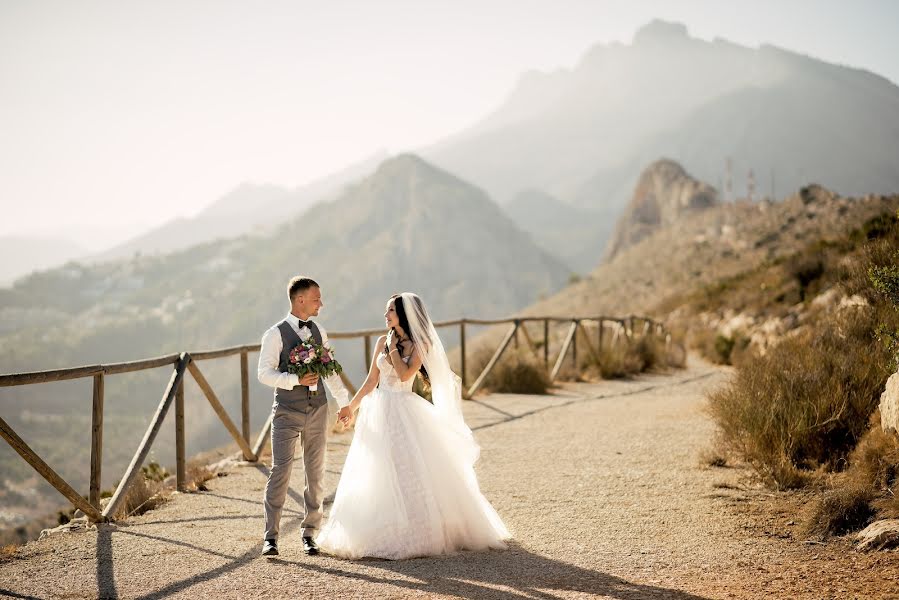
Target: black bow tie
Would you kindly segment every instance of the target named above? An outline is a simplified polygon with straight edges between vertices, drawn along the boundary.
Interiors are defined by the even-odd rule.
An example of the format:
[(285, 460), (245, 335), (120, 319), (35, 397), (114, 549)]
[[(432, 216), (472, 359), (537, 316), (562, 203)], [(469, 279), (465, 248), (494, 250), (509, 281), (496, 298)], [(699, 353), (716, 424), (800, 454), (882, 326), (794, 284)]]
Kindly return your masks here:
[(308, 327), (309, 323), (309, 321), (305, 321), (301, 320), (298, 319), (298, 328), (302, 329), (304, 327)]

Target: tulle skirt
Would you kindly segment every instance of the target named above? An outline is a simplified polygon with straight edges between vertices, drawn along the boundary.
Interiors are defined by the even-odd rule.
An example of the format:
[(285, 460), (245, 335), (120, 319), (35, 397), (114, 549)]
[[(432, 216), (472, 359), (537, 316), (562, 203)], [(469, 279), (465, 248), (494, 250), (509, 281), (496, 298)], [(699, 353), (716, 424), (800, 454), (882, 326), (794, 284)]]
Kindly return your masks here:
[(469, 432), (455, 431), (442, 422), (431, 404), (415, 393), (378, 388), (364, 399), (357, 419), (354, 437), (348, 453), (328, 520), (316, 539), (324, 552), (350, 559), (366, 557), (397, 559), (444, 554), (462, 550), (502, 549), (511, 535), (497, 513), (480, 491), (473, 468), (479, 449)]

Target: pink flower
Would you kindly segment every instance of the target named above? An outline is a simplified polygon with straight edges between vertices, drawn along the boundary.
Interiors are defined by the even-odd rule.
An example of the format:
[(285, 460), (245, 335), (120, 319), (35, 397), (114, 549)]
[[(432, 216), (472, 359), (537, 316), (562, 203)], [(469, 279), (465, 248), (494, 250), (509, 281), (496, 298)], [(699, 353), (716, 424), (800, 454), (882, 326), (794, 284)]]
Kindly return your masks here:
[(326, 352), (324, 352), (321, 357), (321, 361), (323, 364), (327, 364), (331, 362), (331, 358), (329, 354)]
[(297, 359), (300, 360), (305, 360), (308, 356), (309, 355), (308, 351), (304, 350), (299, 350), (297, 353)]

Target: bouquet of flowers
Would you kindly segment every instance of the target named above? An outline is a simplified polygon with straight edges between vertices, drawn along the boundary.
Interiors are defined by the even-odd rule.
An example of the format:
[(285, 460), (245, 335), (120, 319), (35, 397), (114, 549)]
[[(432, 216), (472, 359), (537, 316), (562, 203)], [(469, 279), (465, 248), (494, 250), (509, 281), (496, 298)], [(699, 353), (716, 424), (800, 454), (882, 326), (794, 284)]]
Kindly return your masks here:
[[(298, 345), (290, 351), (287, 369), (289, 373), (298, 375), (300, 378), (311, 373), (317, 374), (321, 379), (343, 372), (342, 366), (334, 359), (334, 351), (330, 344), (318, 345), (310, 334)], [(310, 391), (317, 391), (317, 385), (309, 386)]]

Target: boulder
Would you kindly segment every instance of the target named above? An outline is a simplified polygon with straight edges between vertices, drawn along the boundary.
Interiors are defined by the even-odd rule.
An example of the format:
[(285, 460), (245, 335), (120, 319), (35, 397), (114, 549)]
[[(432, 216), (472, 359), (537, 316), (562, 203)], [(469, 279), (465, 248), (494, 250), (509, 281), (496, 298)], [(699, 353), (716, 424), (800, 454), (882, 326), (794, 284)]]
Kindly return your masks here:
[(856, 535), (858, 542), (856, 548), (863, 551), (878, 550), (882, 550), (892, 548), (899, 546), (899, 519), (887, 519), (874, 522)]
[(886, 432), (892, 431), (895, 434), (899, 435), (899, 372), (892, 375), (888, 380), (884, 391), (881, 396), (879, 407), (881, 416), (881, 427)]

